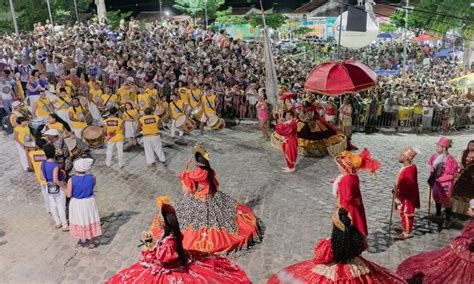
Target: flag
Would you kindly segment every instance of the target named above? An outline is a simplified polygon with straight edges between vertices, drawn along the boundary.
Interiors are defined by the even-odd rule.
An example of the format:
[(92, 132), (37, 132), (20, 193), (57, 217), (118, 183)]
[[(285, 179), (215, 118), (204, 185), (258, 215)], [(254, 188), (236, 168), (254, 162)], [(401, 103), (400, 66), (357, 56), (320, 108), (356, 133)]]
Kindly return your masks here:
[(277, 105), (278, 89), (278, 84), (275, 66), (274, 63), (271, 45), (270, 39), (268, 33), (268, 29), (264, 26), (264, 34), (263, 39), (264, 49), (265, 71), (265, 89), (267, 98), (270, 103), (275, 109)]

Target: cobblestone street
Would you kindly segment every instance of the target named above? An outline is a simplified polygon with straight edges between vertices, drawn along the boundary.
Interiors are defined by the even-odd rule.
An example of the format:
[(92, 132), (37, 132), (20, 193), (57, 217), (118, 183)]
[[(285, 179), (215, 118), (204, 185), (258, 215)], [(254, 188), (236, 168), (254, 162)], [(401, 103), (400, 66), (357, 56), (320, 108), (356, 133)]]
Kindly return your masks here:
[[(97, 178), (96, 198), (101, 217), (104, 235), (100, 239), (101, 245), (93, 250), (78, 247), (70, 235), (54, 228), (52, 217), (45, 212), (39, 186), (33, 174), (21, 172), (18, 155), (13, 142), (0, 133), (1, 152), (0, 166), (0, 283), (99, 283), (120, 270), (136, 262), (140, 258), (138, 246), (142, 231), (148, 228), (156, 211), (154, 199), (157, 195), (167, 194), (177, 203), (182, 193), (176, 173), (182, 170), (184, 162), (197, 138), (188, 136), (175, 142), (164, 133), (165, 152), (169, 166), (158, 165), (156, 169), (147, 168), (143, 151), (125, 152), (125, 167), (119, 170), (116, 160), (111, 169), (105, 167), (105, 149), (95, 150), (94, 155), (97, 160), (93, 171)], [(207, 135), (199, 139), (210, 152), (211, 163), (221, 184), (220, 189), (236, 199), (252, 207), (264, 226), (264, 237), (262, 242), (249, 249), (228, 255), (243, 267), (252, 281), (262, 284), (272, 274), (292, 263), (312, 258), (314, 245), (319, 239), (329, 237), (331, 232), (331, 216), (336, 201), (329, 181), (338, 175), (337, 167), (330, 156), (321, 159), (301, 158), (295, 174), (284, 174), (280, 170), (284, 163), (282, 153), (262, 141), (255, 130), (240, 129), (226, 129), (214, 136)], [(427, 214), (427, 196), (428, 158), (433, 152), (438, 135), (386, 134), (355, 134), (353, 141), (359, 148), (368, 147), (374, 158), (382, 162), (382, 167), (376, 176), (364, 173), (360, 174), (362, 192), (368, 220), (369, 232), (369, 251), (363, 254), (366, 258), (394, 270), (402, 260), (421, 251), (436, 249), (447, 245), (451, 238), (459, 234), (463, 222), (458, 220), (456, 229), (439, 232), (433, 223), (430, 232), (426, 219), (421, 218)], [(415, 160), (418, 165), (422, 207), (415, 222), (415, 237), (405, 241), (394, 242), (387, 234), (392, 185), (400, 167), (398, 160), (399, 151), (408, 144), (422, 151)], [(474, 136), (472, 132), (453, 135), (454, 146), (450, 151), (459, 160), (460, 153)], [(396, 227), (399, 223), (399, 216), (395, 211), (393, 219)]]

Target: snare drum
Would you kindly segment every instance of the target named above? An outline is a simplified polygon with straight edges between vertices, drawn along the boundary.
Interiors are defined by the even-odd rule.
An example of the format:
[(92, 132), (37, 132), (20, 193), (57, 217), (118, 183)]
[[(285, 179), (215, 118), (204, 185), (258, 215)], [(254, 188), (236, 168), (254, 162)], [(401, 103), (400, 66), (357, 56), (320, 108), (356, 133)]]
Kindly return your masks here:
[(203, 115), (203, 112), (202, 107), (196, 107), (192, 112), (192, 116), (196, 121), (200, 122)]
[(85, 142), (92, 148), (98, 148), (102, 146), (105, 142), (104, 136), (103, 133), (102, 128), (101, 128), (97, 126), (88, 126), (82, 130), (82, 138), (83, 136)]
[(25, 142), (24, 147), (27, 152), (32, 151), (36, 149), (36, 145), (34, 141), (30, 141), (32, 142)]
[(72, 160), (76, 159), (81, 153), (81, 150), (79, 146), (78, 145), (76, 138), (67, 137), (63, 139), (66, 144), (69, 150), (71, 157)]
[(216, 131), (220, 131), (225, 128), (225, 120), (221, 118), (220, 118), (218, 123), (213, 127), (212, 126), (212, 130)]
[(179, 128), (182, 128), (186, 122), (187, 118), (183, 113), (182, 115), (181, 115), (175, 119), (175, 126)]
[(211, 115), (210, 117), (209, 115), (207, 122), (207, 126), (211, 128), (215, 127), (219, 122), (219, 117), (216, 115)]

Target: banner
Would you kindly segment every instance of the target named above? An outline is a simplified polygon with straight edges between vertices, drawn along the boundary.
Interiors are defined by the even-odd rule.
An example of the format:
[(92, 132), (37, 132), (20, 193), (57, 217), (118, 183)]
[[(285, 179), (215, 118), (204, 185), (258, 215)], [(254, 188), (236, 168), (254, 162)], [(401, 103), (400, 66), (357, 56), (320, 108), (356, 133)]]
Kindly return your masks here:
[(269, 103), (273, 105), (274, 109), (277, 107), (278, 89), (278, 84), (275, 66), (274, 67), (274, 63), (271, 45), (270, 39), (268, 35), (268, 29), (264, 28), (263, 38), (264, 44), (265, 73), (265, 89), (267, 98)]

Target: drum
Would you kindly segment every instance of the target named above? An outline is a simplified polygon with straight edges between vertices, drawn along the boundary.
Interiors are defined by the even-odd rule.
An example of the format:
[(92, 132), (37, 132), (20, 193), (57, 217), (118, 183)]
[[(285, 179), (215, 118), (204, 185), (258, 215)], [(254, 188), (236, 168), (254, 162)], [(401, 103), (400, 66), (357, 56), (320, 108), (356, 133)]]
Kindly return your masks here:
[(102, 128), (101, 128), (97, 126), (88, 126), (82, 130), (82, 136), (85, 142), (92, 148), (98, 148), (102, 146), (105, 142), (105, 141), (103, 133)]
[(161, 103), (156, 106), (156, 110), (155, 111), (156, 115), (161, 116), (166, 112), (167, 108), (165, 107), (165, 103)]
[(221, 118), (220, 118), (218, 123), (211, 129), (215, 131), (220, 131), (225, 128), (225, 120)]
[(28, 151), (26, 152), (32, 151), (36, 149), (36, 145), (34, 141), (30, 141), (32, 142), (25, 142), (24, 146), (26, 151)]
[(207, 126), (211, 128), (211, 129), (216, 126), (219, 122), (219, 117), (216, 115), (211, 115), (210, 117), (209, 115), (207, 122)]
[(65, 142), (68, 148), (71, 155), (71, 159), (73, 160), (78, 157), (81, 153), (81, 150), (79, 146), (78, 145), (76, 138), (66, 137), (68, 138), (64, 138), (64, 142)]
[(192, 116), (196, 121), (200, 122), (203, 115), (203, 112), (202, 107), (196, 107), (192, 112)]
[(179, 128), (182, 128), (186, 122), (187, 118), (183, 113), (182, 115), (181, 115), (177, 118), (175, 120), (175, 126)]
[(191, 119), (187, 119), (185, 123), (182, 128), (184, 132), (189, 133), (193, 132), (196, 127), (196, 123)]

